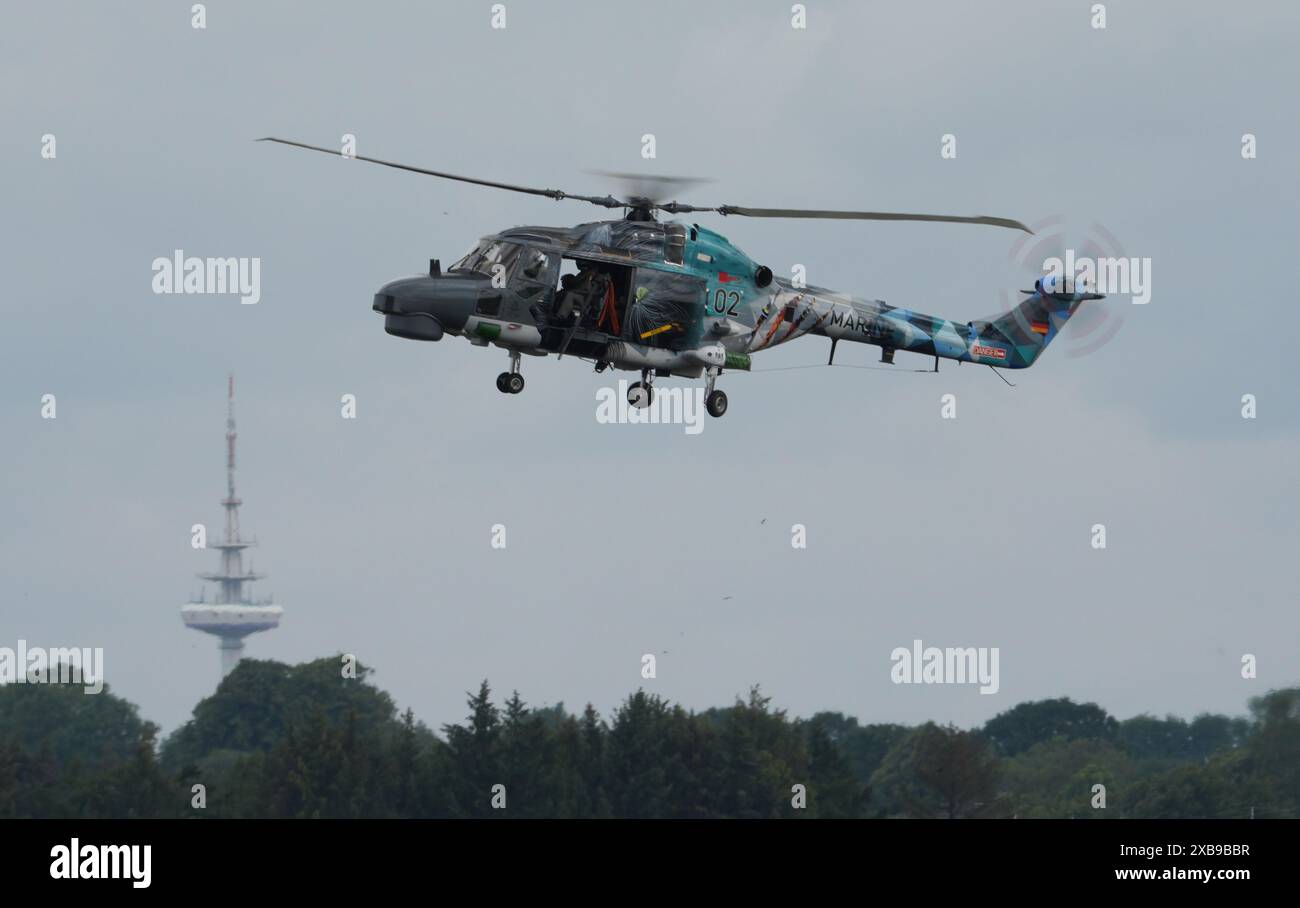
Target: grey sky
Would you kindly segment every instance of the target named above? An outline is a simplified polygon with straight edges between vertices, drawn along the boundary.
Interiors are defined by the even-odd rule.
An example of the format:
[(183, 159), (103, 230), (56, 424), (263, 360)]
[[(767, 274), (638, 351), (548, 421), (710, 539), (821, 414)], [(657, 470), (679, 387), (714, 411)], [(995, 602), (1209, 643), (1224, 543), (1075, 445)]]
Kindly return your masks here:
[[(216, 641), (184, 628), (177, 613), (217, 555), (189, 548), (191, 523), (221, 524), (225, 373), (237, 373), (242, 515), (285, 618), (281, 629), (249, 640), (248, 655), (296, 661), (348, 650), (377, 669), (375, 681), (432, 726), (463, 716), (463, 692), (484, 677), (533, 701), (609, 707), (640, 685), (696, 708), (723, 704), (755, 682), (795, 714), (838, 708), (868, 721), (980, 721), (1024, 699), (1069, 695), (1120, 714), (1243, 710), (1247, 697), (1299, 680), (1296, 565), (1300, 446), (1292, 280), (1296, 242), (1300, 6), (1109, 2), (1107, 29), (1090, 28), (1089, 2), (808, 4), (808, 30), (790, 29), (790, 3), (507, 3), (507, 29), (490, 28), (490, 3), (311, 4), (207, 3), (207, 30), (191, 29), (188, 3), (6, 4), (0, 18), (3, 316), (0, 344), (2, 477), (0, 644), (104, 646), (110, 685), (170, 731), (216, 683)], [(695, 437), (676, 427), (597, 424), (594, 392), (611, 380), (577, 361), (526, 361), (527, 391), (505, 398), (492, 385), (507, 356), (453, 339), (425, 345), (385, 336), (370, 297), (383, 282), (460, 256), (479, 235), (514, 224), (596, 220), (598, 209), (465, 186), (251, 141), (266, 134), (333, 146), (353, 132), (359, 153), (483, 177), (596, 194), (612, 189), (589, 169), (712, 176), (683, 199), (701, 204), (867, 208), (1068, 219), (1074, 237), (1102, 224), (1130, 255), (1153, 259), (1152, 302), (1107, 301), (1124, 324), (1097, 352), (1069, 332), (1010, 388), (980, 367), (912, 375), (929, 361), (900, 353), (894, 372), (821, 368), (723, 377), (732, 410)], [(943, 225), (701, 219), (782, 275), (803, 263), (812, 282), (963, 320), (996, 312), (1022, 280), (1009, 230)], [(918, 637), (930, 645), (1000, 647), (1001, 691), (889, 683), (889, 651)], [(179, 248), (194, 256), (260, 256), (263, 299), (152, 294), (150, 262)], [(824, 362), (826, 341), (810, 338), (756, 357), (756, 369)], [(845, 345), (838, 361), (868, 365), (876, 349)], [(641, 681), (640, 654), (659, 654), (658, 679)], [(1259, 656), (1260, 679), (1239, 678), (1242, 653)], [(958, 395), (958, 419), (938, 418), (942, 393)], [(357, 395), (359, 419), (340, 419), (341, 394)], [(790, 548), (791, 524), (808, 526), (808, 550)], [(508, 549), (489, 548), (491, 524), (507, 525)], [(1107, 524), (1108, 549), (1089, 547), (1091, 524)], [(1242, 394), (1257, 395), (1259, 419), (1240, 418)], [(58, 419), (39, 418), (44, 393), (57, 394)], [(958, 158), (940, 160), (942, 134), (956, 134)], [(657, 160), (639, 157), (643, 133), (656, 135)], [(1258, 136), (1258, 160), (1239, 154), (1245, 132)], [(57, 159), (41, 159), (43, 134), (57, 136)]]

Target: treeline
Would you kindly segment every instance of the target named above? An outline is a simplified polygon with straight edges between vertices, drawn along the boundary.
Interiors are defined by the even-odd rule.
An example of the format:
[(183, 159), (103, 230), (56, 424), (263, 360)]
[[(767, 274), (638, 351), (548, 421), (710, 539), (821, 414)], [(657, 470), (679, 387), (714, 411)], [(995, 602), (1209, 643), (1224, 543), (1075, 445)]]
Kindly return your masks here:
[(642, 690), (632, 694), (606, 719), (589, 706), (578, 716), (558, 705), (532, 709), (517, 695), (495, 700), (486, 681), (468, 699), (467, 718), (434, 733), (367, 680), (370, 671), (358, 665), (355, 678), (343, 678), (337, 657), (299, 665), (245, 660), (160, 747), (155, 726), (110, 691), (88, 697), (78, 685), (9, 685), (0, 687), (0, 816), (7, 817), (902, 817), (1300, 817), (1300, 687), (1273, 691), (1250, 702), (1250, 715), (1115, 719), (1099, 707), (1063, 698), (1020, 704), (973, 731), (938, 725), (862, 724), (837, 712), (791, 719), (756, 689), (729, 707), (693, 713)]

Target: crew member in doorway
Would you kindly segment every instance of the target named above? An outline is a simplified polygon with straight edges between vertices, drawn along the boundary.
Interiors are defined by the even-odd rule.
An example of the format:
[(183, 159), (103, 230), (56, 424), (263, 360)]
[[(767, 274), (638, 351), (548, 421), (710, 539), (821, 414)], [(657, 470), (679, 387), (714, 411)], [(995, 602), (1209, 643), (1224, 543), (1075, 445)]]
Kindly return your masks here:
[(555, 325), (566, 327), (572, 322), (576, 307), (577, 300), (575, 294), (578, 276), (574, 274), (566, 274), (561, 277), (561, 288), (556, 297), (554, 308)]
[(612, 285), (609, 276), (600, 270), (592, 263), (585, 263), (576, 277), (572, 294), (575, 310), (578, 316), (578, 324), (588, 327), (593, 327)]

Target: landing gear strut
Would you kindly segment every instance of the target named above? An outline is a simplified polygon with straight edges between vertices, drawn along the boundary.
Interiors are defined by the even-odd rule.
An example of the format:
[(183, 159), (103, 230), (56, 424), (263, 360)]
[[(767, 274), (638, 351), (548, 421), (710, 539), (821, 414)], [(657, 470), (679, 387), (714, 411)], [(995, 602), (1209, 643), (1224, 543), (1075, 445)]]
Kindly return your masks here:
[(642, 380), (629, 386), (627, 393), (627, 398), (630, 405), (635, 408), (641, 409), (649, 407), (652, 403), (654, 394), (653, 383), (653, 373), (648, 370), (642, 370)]
[(707, 370), (705, 407), (708, 413), (718, 419), (726, 413), (728, 406), (728, 400), (725, 392), (714, 388), (718, 371), (715, 367)]
[(516, 394), (521, 392), (525, 385), (525, 380), (519, 370), (520, 356), (519, 351), (510, 351), (510, 370), (499, 375), (496, 380), (497, 389), (503, 393)]

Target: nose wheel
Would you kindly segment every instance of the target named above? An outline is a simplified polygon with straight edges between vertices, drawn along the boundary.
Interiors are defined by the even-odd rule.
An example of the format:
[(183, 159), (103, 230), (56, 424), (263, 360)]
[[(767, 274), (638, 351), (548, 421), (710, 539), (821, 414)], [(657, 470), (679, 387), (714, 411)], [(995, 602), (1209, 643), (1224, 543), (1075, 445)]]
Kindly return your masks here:
[(525, 388), (525, 380), (519, 370), (520, 354), (513, 350), (510, 354), (511, 366), (509, 371), (499, 374), (496, 380), (497, 389), (503, 393), (518, 394)]

